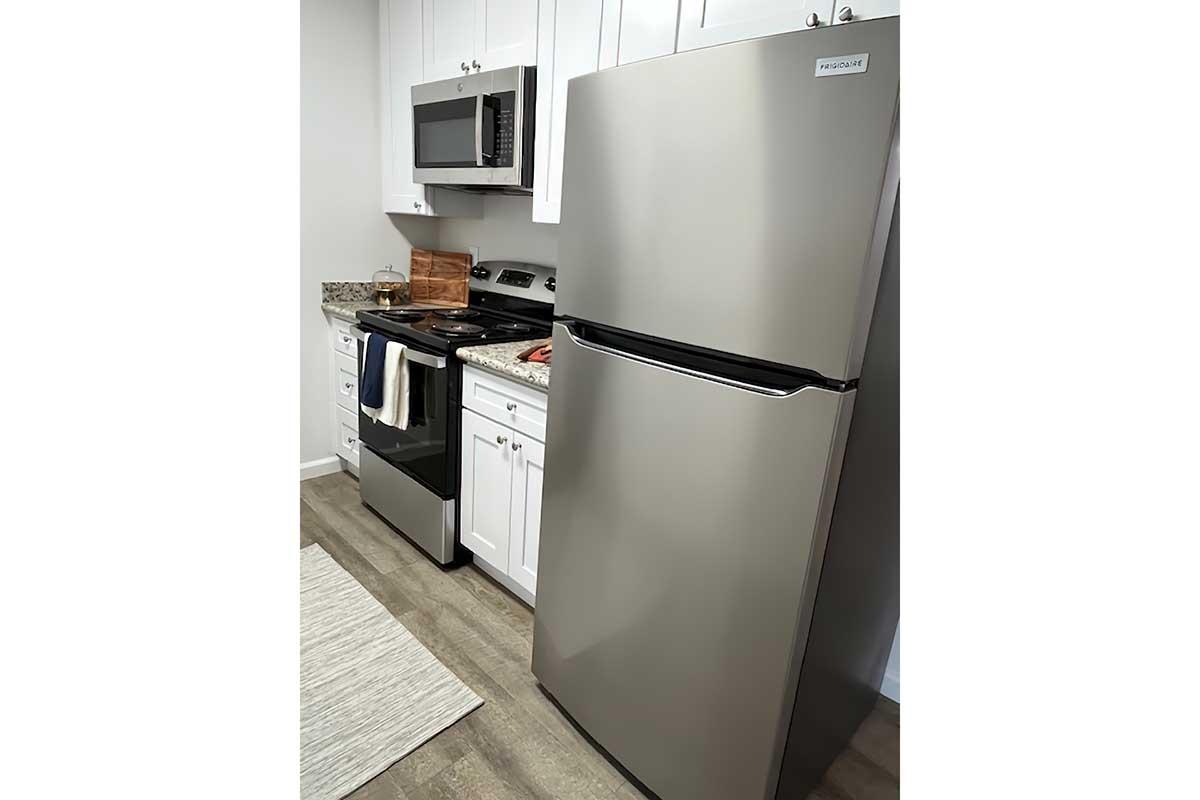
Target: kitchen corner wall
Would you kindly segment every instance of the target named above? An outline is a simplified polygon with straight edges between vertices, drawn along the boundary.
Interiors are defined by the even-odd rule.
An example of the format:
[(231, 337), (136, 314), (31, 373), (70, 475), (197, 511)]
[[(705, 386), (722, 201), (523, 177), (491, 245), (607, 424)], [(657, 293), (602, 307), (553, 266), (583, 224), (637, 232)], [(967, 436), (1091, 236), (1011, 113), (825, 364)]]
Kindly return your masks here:
[(384, 215), (381, 210), (382, 180), (379, 120), (379, 51), (378, 0), (301, 0), (301, 185), (300, 344), (301, 366), (300, 409), (301, 413), (300, 454), (302, 464), (334, 457), (329, 363), (331, 348), (321, 304), (321, 281), (366, 280), (383, 265), (390, 262), (407, 273), (411, 248), (437, 246), (436, 222), (422, 218)]
[(531, 222), (532, 198), (496, 195), (484, 197), (482, 218), (476, 219), (443, 218), (438, 220), (438, 249), (465, 252), (472, 246), (479, 247), (479, 260), (514, 260), (549, 266), (558, 266), (558, 225)]

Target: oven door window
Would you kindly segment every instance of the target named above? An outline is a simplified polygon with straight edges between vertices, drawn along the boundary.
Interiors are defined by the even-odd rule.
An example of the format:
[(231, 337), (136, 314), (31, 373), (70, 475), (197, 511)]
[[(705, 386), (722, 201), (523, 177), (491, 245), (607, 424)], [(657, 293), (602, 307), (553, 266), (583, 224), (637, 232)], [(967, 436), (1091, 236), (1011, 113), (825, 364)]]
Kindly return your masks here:
[(496, 118), (500, 102), (489, 96), (474, 96), (414, 106), (414, 167), (419, 168), (442, 168), (491, 166), (496, 154)]
[[(454, 489), (451, 473), (449, 440), (451, 436), (457, 436), (457, 425), (450, 419), (450, 365), (439, 369), (422, 365), (408, 359), (409, 385), (409, 423), (405, 431), (373, 421), (359, 410), (359, 440), (379, 456), (444, 498), (452, 497)], [(360, 340), (358, 361), (359, 375), (362, 369), (363, 346)]]

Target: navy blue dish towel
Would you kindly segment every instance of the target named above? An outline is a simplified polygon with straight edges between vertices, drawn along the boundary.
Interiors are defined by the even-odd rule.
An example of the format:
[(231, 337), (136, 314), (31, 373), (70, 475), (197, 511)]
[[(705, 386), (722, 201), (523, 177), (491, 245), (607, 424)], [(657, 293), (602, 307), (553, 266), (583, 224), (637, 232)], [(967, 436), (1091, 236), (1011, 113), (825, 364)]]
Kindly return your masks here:
[(367, 407), (377, 409), (383, 406), (383, 384), (384, 362), (386, 345), (388, 340), (382, 335), (372, 334), (368, 338), (365, 350), (363, 371), (359, 395), (360, 402)]

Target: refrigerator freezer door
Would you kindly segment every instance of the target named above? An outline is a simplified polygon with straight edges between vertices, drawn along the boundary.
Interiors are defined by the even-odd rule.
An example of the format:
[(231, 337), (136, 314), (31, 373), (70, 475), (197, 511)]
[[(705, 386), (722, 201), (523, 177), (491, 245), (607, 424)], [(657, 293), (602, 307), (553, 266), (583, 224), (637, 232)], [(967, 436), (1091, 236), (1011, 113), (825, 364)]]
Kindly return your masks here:
[[(555, 313), (666, 339), (807, 369), (840, 381), (858, 377), (898, 180), (896, 125), (899, 84), (898, 17), (787, 34), (677, 54), (576, 78), (570, 82)], [(866, 71), (814, 77), (820, 58), (867, 53)]]
[(799, 667), (796, 643), (805, 641), (854, 395), (807, 387), (786, 396), (764, 394), (603, 351), (573, 337), (560, 322), (554, 328), (554, 388), (550, 400), (532, 669), (543, 685), (594, 738), (663, 800), (722, 800), (766, 797), (775, 779)]

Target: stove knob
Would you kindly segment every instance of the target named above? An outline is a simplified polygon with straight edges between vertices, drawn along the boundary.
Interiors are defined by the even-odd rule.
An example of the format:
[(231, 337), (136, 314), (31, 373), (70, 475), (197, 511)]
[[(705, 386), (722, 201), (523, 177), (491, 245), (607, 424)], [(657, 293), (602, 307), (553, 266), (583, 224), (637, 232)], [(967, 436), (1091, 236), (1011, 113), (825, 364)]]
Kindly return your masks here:
[(478, 265), (471, 269), (470, 273), (472, 277), (482, 280), (487, 280), (490, 276), (490, 270)]
[(544, 284), (545, 288), (553, 293), (556, 289), (556, 277), (552, 276), (547, 278)]

